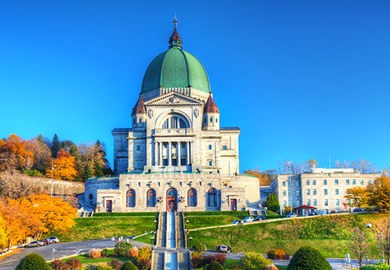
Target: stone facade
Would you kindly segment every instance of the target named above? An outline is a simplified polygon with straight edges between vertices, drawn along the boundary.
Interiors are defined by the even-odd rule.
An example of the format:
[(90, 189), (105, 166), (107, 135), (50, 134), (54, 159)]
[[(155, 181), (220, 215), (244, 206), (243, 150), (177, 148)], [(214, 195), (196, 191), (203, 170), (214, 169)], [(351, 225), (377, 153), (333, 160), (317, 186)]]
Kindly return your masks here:
[[(111, 179), (91, 179), (86, 182), (84, 200), (98, 211), (105, 212), (172, 211), (201, 211), (238, 210), (245, 209), (250, 204), (256, 204), (260, 199), (259, 183), (257, 178), (239, 175), (239, 141), (240, 129), (236, 127), (220, 127), (220, 113), (211, 92), (207, 74), (199, 61), (193, 56), (181, 49), (181, 39), (175, 29), (170, 41), (170, 46), (168, 51), (157, 56), (150, 64), (145, 74), (141, 92), (132, 112), (131, 118), (132, 128), (117, 128), (112, 131), (114, 138), (114, 172), (120, 177)], [(160, 85), (159, 89), (152, 88), (156, 85)]]
[(333, 169), (315, 168), (309, 173), (304, 173), (296, 175), (277, 175), (271, 186), (273, 191), (277, 196), (282, 206), (291, 206), (295, 208), (299, 206), (306, 205), (316, 207), (320, 213), (338, 212), (346, 210), (347, 201), (344, 197), (347, 189), (358, 186), (365, 187), (381, 175), (379, 174), (365, 174), (356, 172), (352, 169)]

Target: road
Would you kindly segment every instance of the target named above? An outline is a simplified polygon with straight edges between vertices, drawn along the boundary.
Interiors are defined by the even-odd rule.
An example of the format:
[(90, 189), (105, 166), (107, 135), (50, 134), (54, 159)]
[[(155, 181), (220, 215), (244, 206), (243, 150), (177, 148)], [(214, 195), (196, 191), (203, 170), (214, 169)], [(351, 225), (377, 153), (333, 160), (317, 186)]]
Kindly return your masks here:
[[(3, 258), (0, 257), (0, 270), (14, 270), (22, 258), (31, 253), (37, 253), (44, 257), (48, 261), (53, 259), (66, 257), (81, 253), (86, 252), (93, 248), (103, 249), (106, 248), (113, 248), (118, 241), (104, 240), (93, 240), (81, 242), (59, 243), (41, 247), (18, 249), (11, 254)], [(345, 266), (344, 259), (327, 259), (334, 270), (340, 270), (351, 269), (351, 265)], [(246, 254), (244, 253), (234, 253), (227, 253), (227, 258), (238, 260)], [(151, 246), (144, 243), (129, 240), (133, 246), (141, 247), (142, 246)], [(275, 265), (288, 265), (289, 261), (283, 260), (274, 260)], [(205, 256), (218, 254), (214, 251), (208, 250), (204, 253)], [(352, 265), (356, 268), (358, 262), (353, 260)], [(155, 249), (159, 250), (164, 248), (154, 246)]]

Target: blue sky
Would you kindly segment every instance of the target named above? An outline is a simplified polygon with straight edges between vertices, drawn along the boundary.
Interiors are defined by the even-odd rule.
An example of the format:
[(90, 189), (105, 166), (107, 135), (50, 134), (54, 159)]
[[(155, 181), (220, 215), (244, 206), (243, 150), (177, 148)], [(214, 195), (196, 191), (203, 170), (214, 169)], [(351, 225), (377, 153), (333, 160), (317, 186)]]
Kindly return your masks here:
[(331, 1), (221, 1), (82, 1), (78, 0), (48, 1), (15, 1), (0, 2), (0, 113), (1, 117), (0, 138), (15, 133), (25, 139), (30, 139), (40, 134), (51, 139), (56, 132), (60, 140), (70, 139), (76, 143), (92, 144), (97, 140), (104, 142), (111, 162), (113, 153), (112, 128), (131, 126), (131, 110), (137, 99), (145, 70), (154, 57), (168, 48), (168, 40), (173, 30), (172, 19), (176, 13), (179, 20), (178, 30), (183, 40), (183, 48), (196, 56), (207, 69), (215, 101), (221, 110), (221, 126), (237, 126), (241, 127), (240, 148), (241, 170), (258, 168), (262, 170), (276, 168), (279, 162), (290, 160), (297, 162), (315, 158), (321, 167), (329, 167), (329, 160), (369, 160), (380, 169), (390, 167), (390, 122), (389, 111), (390, 89), (390, 1)]

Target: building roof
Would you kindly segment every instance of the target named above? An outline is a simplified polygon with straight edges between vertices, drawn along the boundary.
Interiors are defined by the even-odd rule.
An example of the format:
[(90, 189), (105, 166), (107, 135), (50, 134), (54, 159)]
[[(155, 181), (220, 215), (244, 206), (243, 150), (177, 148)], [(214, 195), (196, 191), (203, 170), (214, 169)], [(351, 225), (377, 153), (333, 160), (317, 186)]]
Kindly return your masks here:
[(300, 206), (292, 209), (294, 210), (309, 209), (318, 209), (315, 207), (306, 205), (302, 205)]
[(158, 55), (149, 65), (145, 73), (143, 80), (141, 91), (142, 94), (147, 93), (160, 88), (186, 88), (191, 87), (205, 93), (210, 93), (210, 83), (205, 69), (201, 63), (196, 57), (182, 49), (182, 40), (176, 29), (176, 24), (174, 19), (175, 26), (174, 31), (169, 40), (169, 49), (166, 51)]
[(143, 98), (142, 99), (142, 95), (140, 95), (138, 100), (135, 106), (132, 111), (132, 115), (139, 114), (144, 114), (146, 113), (146, 109)]
[(204, 113), (219, 113), (219, 110), (216, 104), (213, 99), (212, 95), (210, 94), (205, 104), (204, 109)]

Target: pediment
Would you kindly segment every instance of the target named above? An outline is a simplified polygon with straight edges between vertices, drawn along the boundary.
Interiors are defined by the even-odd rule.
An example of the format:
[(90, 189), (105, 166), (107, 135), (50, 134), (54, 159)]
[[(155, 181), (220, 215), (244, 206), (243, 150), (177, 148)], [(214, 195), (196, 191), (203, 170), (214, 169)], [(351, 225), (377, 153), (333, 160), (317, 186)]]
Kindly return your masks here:
[(173, 106), (177, 105), (180, 106), (191, 105), (189, 106), (203, 105), (203, 101), (184, 95), (178, 93), (172, 92), (171, 92), (153, 99), (146, 102), (145, 101), (145, 106)]

